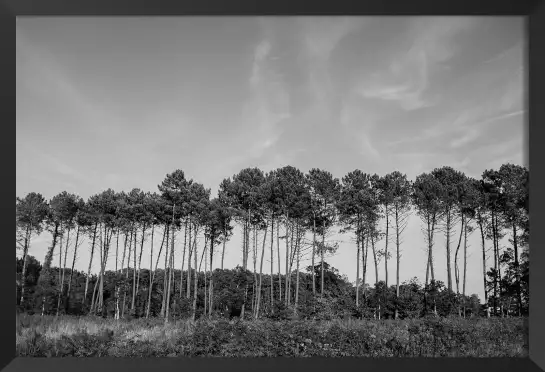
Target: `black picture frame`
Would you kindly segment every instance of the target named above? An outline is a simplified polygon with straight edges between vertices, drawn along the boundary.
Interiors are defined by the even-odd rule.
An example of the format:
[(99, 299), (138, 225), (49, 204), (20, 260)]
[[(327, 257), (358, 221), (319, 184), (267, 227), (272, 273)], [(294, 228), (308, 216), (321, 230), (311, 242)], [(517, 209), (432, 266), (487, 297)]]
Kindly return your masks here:
[[(400, 0), (374, 1), (338, 0), (324, 3), (280, 0), (271, 1), (241, 0), (125, 1), (86, 0), (1, 0), (0, 6), (0, 111), (3, 115), (0, 138), (3, 167), (2, 193), (1, 216), (5, 223), (0, 224), (5, 236), (11, 228), (13, 209), (8, 207), (7, 193), (14, 185), (9, 183), (8, 169), (14, 167), (15, 97), (15, 25), (17, 16), (25, 16), (184, 15), (491, 15), (518, 15), (527, 17), (528, 47), (526, 154), (526, 164), (531, 170), (530, 203), (531, 207), (530, 264), (530, 279), (529, 358), (427, 359), (422, 358), (400, 359), (356, 359), (352, 358), (334, 359), (313, 358), (299, 359), (230, 359), (208, 358), (197, 359), (167, 358), (120, 359), (108, 358), (15, 358), (13, 337), (15, 325), (12, 306), (0, 306), (1, 339), (4, 346), (0, 350), (0, 367), (8, 371), (103, 371), (129, 370), (133, 372), (152, 369), (193, 371), (201, 369), (246, 371), (283, 370), (336, 370), (359, 369), (363, 370), (442, 371), (532, 371), (545, 370), (545, 291), (542, 286), (545, 281), (544, 251), (539, 243), (545, 241), (544, 216), (545, 203), (543, 170), (539, 166), (539, 159), (544, 159), (544, 147), (541, 143), (542, 125), (545, 121), (545, 106), (539, 98), (545, 96), (543, 80), (545, 63), (545, 6), (542, 1), (524, 0), (449, 1), (425, 0)], [(2, 267), (0, 284), (3, 295), (13, 291), (12, 280), (14, 272), (12, 250), (4, 246), (0, 250)]]

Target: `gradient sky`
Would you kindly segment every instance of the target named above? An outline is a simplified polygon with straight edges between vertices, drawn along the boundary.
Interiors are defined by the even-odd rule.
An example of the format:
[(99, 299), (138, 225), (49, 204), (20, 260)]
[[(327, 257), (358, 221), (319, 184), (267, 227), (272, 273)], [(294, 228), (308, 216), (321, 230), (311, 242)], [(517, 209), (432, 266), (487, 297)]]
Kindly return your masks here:
[[(504, 162), (524, 164), (524, 127), (525, 34), (523, 17), (104, 17), (17, 17), (17, 101), (16, 190), (20, 197), (31, 191), (40, 192), (47, 199), (64, 190), (87, 198), (106, 189), (155, 191), (165, 175), (177, 169), (216, 192), (220, 181), (244, 168), (256, 166), (266, 171), (290, 164), (305, 172), (314, 167), (325, 169), (340, 178), (353, 169), (382, 175), (398, 169), (413, 180), (418, 174), (446, 164), (477, 178), (486, 169), (497, 168)], [(425, 245), (418, 217), (412, 217), (403, 238), (401, 282), (415, 276), (424, 281), (426, 264)], [(468, 292), (483, 298), (481, 248), (475, 232), (470, 241), (468, 271)], [(342, 235), (338, 254), (327, 260), (354, 282), (356, 250), (349, 235)], [(435, 250), (436, 277), (446, 282), (444, 238), (438, 237)], [(227, 246), (226, 264), (229, 268), (241, 262), (239, 231)], [(29, 253), (42, 261), (51, 238), (47, 233), (34, 239)], [(90, 249), (85, 241), (78, 252), (77, 269), (86, 269)], [(395, 280), (395, 261), (390, 261), (390, 284)], [(371, 259), (367, 279), (375, 278)], [(142, 266), (149, 266), (149, 259), (144, 255)], [(383, 264), (378, 275), (384, 277)]]

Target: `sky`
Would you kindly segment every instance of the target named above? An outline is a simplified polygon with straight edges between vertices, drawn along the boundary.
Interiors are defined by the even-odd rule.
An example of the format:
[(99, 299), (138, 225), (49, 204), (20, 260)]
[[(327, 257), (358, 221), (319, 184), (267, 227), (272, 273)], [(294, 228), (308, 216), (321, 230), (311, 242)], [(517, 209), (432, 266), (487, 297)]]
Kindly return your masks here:
[[(154, 193), (166, 174), (181, 168), (187, 177), (204, 184), (216, 196), (219, 182), (247, 167), (258, 167), (266, 172), (289, 164), (305, 172), (315, 167), (327, 170), (339, 178), (356, 169), (381, 175), (397, 170), (413, 181), (418, 174), (448, 165), (478, 179), (485, 169), (497, 169), (503, 163), (525, 164), (525, 49), (524, 17), (326, 17), (18, 17), (16, 24), (16, 188), (19, 198), (36, 191), (48, 199), (65, 190), (85, 198), (109, 188), (119, 191), (137, 188)], [(403, 236), (400, 278), (402, 282), (416, 276), (424, 282), (426, 265), (425, 244), (419, 218), (413, 215)], [(355, 282), (356, 245), (349, 234), (335, 235), (340, 249), (326, 260)], [(468, 250), (468, 292), (484, 297), (482, 285), (482, 254), (477, 232), (472, 233)], [(446, 281), (445, 239), (438, 236), (434, 250), (436, 279)], [(241, 262), (241, 237), (238, 229), (226, 248), (225, 267), (233, 267)], [(29, 253), (42, 262), (52, 236), (46, 232), (34, 238)], [(86, 240), (78, 249), (76, 269), (87, 270), (90, 246)], [(389, 285), (395, 281), (395, 260), (389, 266)], [(374, 279), (374, 268), (370, 259), (367, 280)], [(380, 263), (379, 280), (384, 278), (384, 263)], [(144, 255), (141, 267), (149, 267), (149, 259)], [(115, 264), (115, 254), (110, 255), (109, 269)], [(264, 273), (271, 263), (265, 258)]]

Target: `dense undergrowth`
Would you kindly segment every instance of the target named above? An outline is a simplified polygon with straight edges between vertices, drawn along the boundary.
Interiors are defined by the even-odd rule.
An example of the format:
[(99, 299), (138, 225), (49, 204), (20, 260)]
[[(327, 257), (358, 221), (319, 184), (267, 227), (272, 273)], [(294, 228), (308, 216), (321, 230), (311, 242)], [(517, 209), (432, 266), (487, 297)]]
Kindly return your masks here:
[(523, 318), (428, 318), (409, 320), (380, 320), (284, 321), (230, 321), (226, 320), (178, 321), (166, 324), (160, 319), (141, 319), (128, 321), (87, 317), (63, 317), (20, 315), (17, 321), (16, 356), (51, 357), (229, 357), (342, 357), (346, 356), (367, 357), (523, 357), (527, 355), (527, 329)]

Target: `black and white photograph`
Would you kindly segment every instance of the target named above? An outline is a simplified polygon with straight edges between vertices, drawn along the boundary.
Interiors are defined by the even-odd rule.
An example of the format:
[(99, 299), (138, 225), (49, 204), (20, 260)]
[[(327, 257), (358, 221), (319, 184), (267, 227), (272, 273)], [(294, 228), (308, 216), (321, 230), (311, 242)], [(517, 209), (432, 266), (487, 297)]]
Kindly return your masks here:
[(227, 357), (231, 358), (316, 357), (528, 357), (529, 274), (528, 159), (526, 127), (527, 38), (523, 16), (299, 16), (39, 17), (21, 16), (16, 18), (16, 356), (21, 357)]

